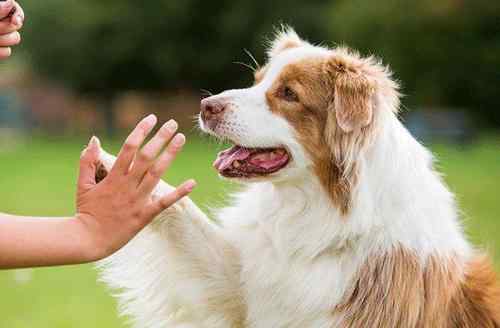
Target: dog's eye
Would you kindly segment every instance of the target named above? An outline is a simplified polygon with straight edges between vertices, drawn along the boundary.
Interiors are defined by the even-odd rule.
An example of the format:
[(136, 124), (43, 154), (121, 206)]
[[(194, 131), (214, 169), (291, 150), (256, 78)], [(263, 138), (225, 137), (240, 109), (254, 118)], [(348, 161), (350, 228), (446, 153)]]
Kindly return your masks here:
[(296, 102), (298, 101), (298, 97), (294, 90), (287, 86), (284, 86), (282, 89), (281, 94), (282, 98), (290, 102)]

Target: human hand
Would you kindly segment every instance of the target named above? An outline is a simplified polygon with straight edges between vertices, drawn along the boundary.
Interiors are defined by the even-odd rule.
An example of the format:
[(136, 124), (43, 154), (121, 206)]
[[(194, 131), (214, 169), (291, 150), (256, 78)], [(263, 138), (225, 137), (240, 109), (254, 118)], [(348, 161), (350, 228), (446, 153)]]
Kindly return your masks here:
[(24, 12), (20, 5), (15, 0), (6, 0), (4, 1), (0, 1), (0, 59), (5, 59), (10, 56), (12, 51), (11, 47), (20, 43), (21, 39), (20, 33), (18, 31), (22, 27), (24, 20)]
[(97, 183), (95, 178), (100, 150), (99, 140), (93, 137), (81, 157), (77, 193), (77, 210), (76, 221), (80, 226), (83, 241), (82, 246), (87, 249), (87, 261), (94, 261), (110, 255), (122, 247), (156, 216), (192, 191), (195, 185), (194, 180), (187, 180), (172, 192), (158, 199), (153, 199), (151, 193), (185, 142), (185, 136), (179, 133), (175, 135), (178, 124), (172, 120), (163, 125), (154, 137), (140, 150), (141, 145), (156, 123), (156, 118), (153, 114), (141, 121), (128, 137), (123, 146), (113, 167), (107, 175), (101, 182)]

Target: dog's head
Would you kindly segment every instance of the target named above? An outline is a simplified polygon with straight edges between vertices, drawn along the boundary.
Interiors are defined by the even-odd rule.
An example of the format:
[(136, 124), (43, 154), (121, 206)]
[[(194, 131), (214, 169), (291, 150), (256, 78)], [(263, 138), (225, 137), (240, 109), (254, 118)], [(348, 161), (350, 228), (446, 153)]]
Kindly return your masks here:
[(355, 179), (355, 164), (357, 152), (374, 131), (379, 111), (397, 108), (397, 85), (391, 80), (389, 71), (372, 58), (364, 58), (344, 48), (329, 49), (312, 45), (299, 38), (293, 30), (285, 29), (278, 33), (268, 52), (268, 62), (256, 71), (254, 85), (246, 89), (229, 90), (202, 100), (201, 104), (200, 125), (205, 132), (235, 143), (233, 147), (219, 154), (214, 165), (222, 176), (250, 181), (263, 179), (282, 180), (302, 175), (308, 171), (316, 174), (333, 199), (342, 203), (340, 207), (347, 207), (349, 199), (341, 199)]

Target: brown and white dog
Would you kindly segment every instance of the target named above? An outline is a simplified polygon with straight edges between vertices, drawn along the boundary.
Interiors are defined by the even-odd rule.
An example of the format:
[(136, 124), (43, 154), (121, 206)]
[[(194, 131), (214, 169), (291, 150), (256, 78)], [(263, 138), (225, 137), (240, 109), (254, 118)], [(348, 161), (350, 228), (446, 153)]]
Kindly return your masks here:
[[(137, 327), (319, 327), (500, 327), (500, 290), (488, 259), (473, 248), (464, 236), (454, 198), (434, 169), (431, 154), (408, 133), (397, 117), (399, 102), (398, 87), (387, 68), (371, 57), (365, 58), (344, 48), (329, 49), (312, 45), (299, 38), (293, 30), (285, 29), (277, 35), (268, 52), (268, 63), (256, 72), (254, 85), (246, 89), (232, 90), (204, 99), (201, 105), (200, 126), (204, 131), (235, 143), (232, 148), (220, 153), (214, 165), (221, 175), (247, 184), (247, 188), (236, 195), (233, 205), (221, 210), (214, 220), (210, 220), (187, 198), (166, 211), (123, 249), (102, 264), (102, 278), (118, 290), (123, 313), (130, 316)], [(108, 170), (112, 165), (113, 157), (103, 152), (101, 159)], [(154, 192), (161, 194), (172, 188), (162, 182)]]

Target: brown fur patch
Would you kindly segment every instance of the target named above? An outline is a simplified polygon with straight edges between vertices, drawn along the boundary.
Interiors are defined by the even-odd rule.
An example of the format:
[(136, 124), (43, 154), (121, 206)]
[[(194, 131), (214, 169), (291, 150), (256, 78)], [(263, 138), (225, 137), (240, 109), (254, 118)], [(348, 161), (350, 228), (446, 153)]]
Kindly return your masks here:
[(358, 130), (366, 126), (371, 122), (373, 114), (373, 103), (372, 99), (374, 90), (367, 76), (363, 74), (356, 68), (346, 62), (341, 58), (335, 58), (327, 63), (331, 74), (335, 76), (334, 87), (335, 94), (334, 105), (338, 125), (346, 132), (351, 132), (354, 130)]
[[(315, 173), (331, 198), (342, 214), (347, 214), (350, 208), (352, 192), (357, 179), (357, 167), (356, 156), (369, 139), (371, 132), (372, 110), (370, 106), (370, 116), (367, 120), (360, 107), (373, 92), (372, 87), (366, 83), (367, 79), (362, 75), (360, 68), (352, 66), (344, 60), (344, 68), (349, 71), (349, 75), (337, 70), (332, 71), (331, 59), (323, 58), (321, 59), (306, 59), (287, 65), (266, 94), (267, 101), (272, 111), (286, 118), (296, 130), (298, 139), (312, 159)], [(364, 120), (355, 131), (346, 131), (340, 128), (338, 119), (339, 111), (348, 116), (354, 126), (360, 120)], [(298, 101), (293, 102), (288, 101), (281, 96), (284, 87), (291, 88), (297, 95)], [(359, 105), (350, 111), (350, 102)], [(356, 75), (352, 77), (352, 70), (356, 70)], [(340, 101), (341, 107), (335, 106)], [(337, 93), (339, 97), (344, 99), (337, 100)], [(340, 60), (336, 57), (332, 60)]]
[(289, 40), (284, 40), (279, 44), (275, 50), (277, 54), (278, 53), (282, 52), (285, 50), (297, 47), (298, 47), (302, 44), (298, 41), (293, 39), (287, 39)]
[(489, 258), (485, 256), (480, 256), (467, 265), (465, 276), (465, 280), (456, 294), (451, 303), (450, 310), (449, 327), (486, 327), (490, 328), (500, 327), (500, 286), (495, 273), (492, 268)]
[[(283, 116), (294, 128), (298, 139), (313, 160), (313, 169), (333, 201), (343, 213), (347, 212), (349, 205), (350, 188), (347, 180), (343, 179), (341, 163), (336, 161), (326, 145), (328, 141), (323, 133), (326, 129), (329, 101), (333, 94), (333, 89), (321, 79), (323, 72), (322, 61), (308, 59), (286, 66), (278, 78), (267, 92), (266, 97), (271, 110), (279, 115)], [(294, 102), (286, 101), (280, 94), (285, 86), (292, 88), (300, 101)]]
[(498, 305), (500, 300), (498, 285), (490, 265), (481, 257), (466, 265), (471, 271), (464, 273), (461, 265), (453, 258), (429, 257), (424, 266), (415, 253), (397, 246), (390, 252), (374, 258), (369, 258), (359, 271), (350, 289), (345, 294), (344, 302), (335, 308), (334, 313), (343, 317), (342, 327), (423, 327), (498, 327)]

